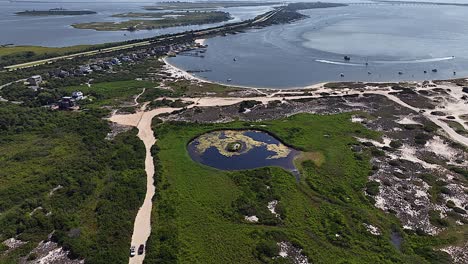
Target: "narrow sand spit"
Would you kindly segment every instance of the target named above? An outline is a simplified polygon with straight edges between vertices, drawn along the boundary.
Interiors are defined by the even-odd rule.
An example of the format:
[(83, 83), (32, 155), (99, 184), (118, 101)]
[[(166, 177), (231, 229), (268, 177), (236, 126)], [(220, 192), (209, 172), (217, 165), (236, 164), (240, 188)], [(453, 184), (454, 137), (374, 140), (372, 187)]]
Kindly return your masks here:
[(207, 81), (194, 75), (187, 72), (175, 66), (167, 61), (167, 58), (163, 58), (162, 60), (165, 64), (166, 66), (167, 67), (163, 70), (168, 73), (173, 77), (176, 78), (180, 78), (190, 80), (194, 80), (200, 82), (207, 82)]
[[(138, 136), (143, 142), (146, 150), (145, 169), (147, 176), (147, 190), (143, 205), (140, 208), (135, 219), (131, 245), (137, 249), (141, 244), (146, 245), (146, 242), (151, 232), (151, 223), (152, 201), (155, 192), (154, 179), (154, 167), (153, 158), (151, 154), (151, 149), (156, 141), (151, 126), (153, 117), (160, 114), (173, 112), (181, 108), (159, 108), (149, 111), (144, 111), (146, 105), (144, 105), (141, 111), (134, 114), (124, 115), (114, 115), (108, 120), (123, 125), (137, 127), (139, 131)], [(143, 263), (146, 254), (141, 254), (129, 259), (129, 263), (132, 264)]]

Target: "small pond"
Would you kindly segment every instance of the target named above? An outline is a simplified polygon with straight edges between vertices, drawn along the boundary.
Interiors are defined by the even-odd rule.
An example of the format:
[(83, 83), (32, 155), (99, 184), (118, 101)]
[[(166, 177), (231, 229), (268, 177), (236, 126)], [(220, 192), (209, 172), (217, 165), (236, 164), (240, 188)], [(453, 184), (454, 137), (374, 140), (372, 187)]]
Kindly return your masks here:
[(287, 146), (271, 135), (265, 132), (253, 130), (245, 130), (241, 131), (233, 130), (225, 130), (221, 131), (215, 131), (204, 134), (191, 141), (188, 146), (188, 153), (193, 160), (208, 166), (223, 170), (242, 170), (270, 166), (276, 166), (281, 167), (292, 172), (298, 177), (297, 170), (293, 163), (294, 157), (300, 152)]
[(391, 242), (395, 247), (396, 248), (400, 251), (401, 251), (401, 246), (403, 242), (403, 238), (399, 232), (394, 230), (391, 233)]

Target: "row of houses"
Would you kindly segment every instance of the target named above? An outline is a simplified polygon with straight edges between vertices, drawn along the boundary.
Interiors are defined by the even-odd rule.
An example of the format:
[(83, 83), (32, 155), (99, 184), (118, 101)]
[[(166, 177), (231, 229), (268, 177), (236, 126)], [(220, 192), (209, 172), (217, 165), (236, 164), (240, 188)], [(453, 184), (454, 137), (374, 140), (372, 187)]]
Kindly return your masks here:
[(49, 72), (50, 77), (62, 78), (66, 78), (72, 76), (84, 76), (90, 74), (94, 72), (98, 72), (113, 71), (113, 67), (119, 65), (126, 63), (131, 63), (135, 62), (154, 56), (171, 55), (179, 53), (194, 48), (193, 44), (173, 44), (175, 45), (158, 46), (140, 50), (129, 54), (121, 54), (115, 57), (104, 58), (100, 59), (93, 59), (88, 62), (88, 64), (80, 65), (73, 69), (64, 69), (60, 68)]

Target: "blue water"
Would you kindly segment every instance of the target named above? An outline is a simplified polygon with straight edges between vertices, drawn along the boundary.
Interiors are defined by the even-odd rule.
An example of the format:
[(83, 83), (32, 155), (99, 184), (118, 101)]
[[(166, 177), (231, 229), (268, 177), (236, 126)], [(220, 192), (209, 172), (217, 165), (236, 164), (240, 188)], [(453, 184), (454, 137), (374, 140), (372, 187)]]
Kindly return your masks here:
[[(293, 163), (293, 159), (299, 152), (291, 148), (291, 152), (286, 158), (269, 159), (270, 156), (275, 155), (275, 152), (269, 151), (266, 146), (256, 147), (245, 153), (228, 157), (220, 154), (217, 148), (213, 147), (209, 148), (203, 153), (199, 153), (196, 148), (198, 142), (195, 138), (187, 147), (190, 157), (194, 160), (202, 164), (222, 170), (242, 170), (251, 169), (269, 166), (275, 166), (283, 168), (290, 171), (295, 171), (296, 169)], [(270, 144), (282, 144), (279, 140), (264, 132), (258, 131), (247, 131), (243, 134), (252, 138), (252, 139)]]
[[(311, 18), (284, 25), (278, 25), (260, 29), (249, 30), (247, 33), (214, 38), (207, 40), (208, 47), (204, 58), (183, 56), (171, 58), (170, 62), (186, 70), (212, 70), (206, 72), (196, 73), (197, 76), (215, 82), (227, 83), (227, 78), (232, 80), (229, 84), (248, 86), (281, 88), (300, 87), (327, 81), (397, 81), (456, 78), (468, 76), (468, 50), (465, 45), (468, 41), (468, 7), (425, 5), (353, 5), (345, 7), (301, 11)], [(344, 55), (351, 56), (351, 61), (344, 61)]]

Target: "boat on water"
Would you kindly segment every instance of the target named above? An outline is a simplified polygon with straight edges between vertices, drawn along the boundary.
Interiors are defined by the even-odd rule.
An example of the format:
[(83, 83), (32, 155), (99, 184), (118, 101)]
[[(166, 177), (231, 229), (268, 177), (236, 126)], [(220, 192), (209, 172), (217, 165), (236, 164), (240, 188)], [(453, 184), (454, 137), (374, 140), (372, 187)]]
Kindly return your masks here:
[(233, 79), (229, 78), (228, 77), (227, 82), (231, 82), (232, 80)]
[(439, 71), (436, 69), (432, 69), (432, 73), (433, 72), (435, 73)]

